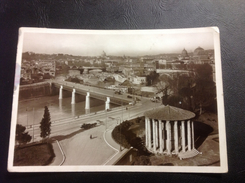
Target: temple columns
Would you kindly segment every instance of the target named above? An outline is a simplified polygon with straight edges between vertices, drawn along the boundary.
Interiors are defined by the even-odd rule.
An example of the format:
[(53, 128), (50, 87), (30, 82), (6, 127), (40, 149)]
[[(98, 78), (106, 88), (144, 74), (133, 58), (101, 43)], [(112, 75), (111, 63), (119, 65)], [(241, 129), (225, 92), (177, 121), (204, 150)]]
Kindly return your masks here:
[(163, 138), (162, 134), (163, 128), (162, 129), (163, 124), (162, 126), (162, 122), (163, 121), (159, 120), (159, 139), (160, 147), (160, 151), (158, 152), (163, 153)]
[(191, 122), (192, 126), (191, 129), (192, 127), (192, 149), (195, 149), (194, 142), (194, 122), (193, 121)]
[(182, 143), (182, 152), (185, 152), (185, 145), (186, 147), (185, 142), (185, 121), (181, 121), (181, 133), (182, 139), (181, 137)]
[(178, 146), (178, 121), (174, 121), (174, 140), (175, 150), (175, 154), (178, 154), (179, 151)]
[(148, 142), (148, 120), (149, 119), (145, 118), (145, 145), (147, 148), (149, 143)]
[(187, 137), (188, 135), (187, 139), (188, 147), (188, 151), (191, 151), (191, 131), (190, 120), (188, 120), (187, 123)]
[(151, 119), (147, 118), (148, 130), (148, 148), (151, 149), (152, 147), (151, 134), (151, 125), (150, 120)]
[(154, 119), (152, 119), (153, 129), (153, 151), (156, 152), (156, 124)]
[(63, 97), (63, 93), (62, 95), (63, 91), (63, 86), (61, 84), (59, 92), (59, 99), (62, 99)]
[(166, 125), (167, 135), (167, 141), (166, 139), (167, 147), (167, 154), (169, 154), (170, 156), (171, 152), (171, 126), (170, 121), (166, 121)]
[[(154, 153), (158, 153), (162, 154), (165, 153), (169, 155), (173, 153), (177, 155), (180, 153), (179, 150), (179, 143), (181, 143), (181, 146), (182, 152), (186, 152), (186, 144), (187, 146), (187, 150), (190, 151), (195, 148), (194, 143), (194, 124), (195, 123), (190, 120), (177, 122), (179, 121), (166, 121), (151, 119), (147, 117), (145, 119), (145, 138), (146, 148), (153, 152)], [(174, 139), (173, 146), (172, 144), (172, 134)], [(172, 148), (174, 148), (174, 150), (172, 153)]]
[(160, 147), (159, 146), (159, 134), (158, 125), (158, 121), (155, 121), (155, 125), (156, 131), (155, 129), (156, 135), (156, 148)]

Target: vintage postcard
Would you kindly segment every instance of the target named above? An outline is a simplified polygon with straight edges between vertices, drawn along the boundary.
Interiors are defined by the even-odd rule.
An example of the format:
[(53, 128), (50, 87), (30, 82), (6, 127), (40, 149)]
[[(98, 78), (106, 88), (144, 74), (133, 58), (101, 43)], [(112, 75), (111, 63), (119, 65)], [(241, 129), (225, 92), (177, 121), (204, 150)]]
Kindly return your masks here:
[(13, 100), (8, 166), (9, 172), (59, 172), (71, 171), (78, 172), (118, 171), (133, 172), (179, 172), (222, 173), (228, 172), (223, 93), (219, 30), (216, 26), (206, 28), (196, 28), (165, 30), (72, 30), (37, 28), (20, 28), (17, 55)]

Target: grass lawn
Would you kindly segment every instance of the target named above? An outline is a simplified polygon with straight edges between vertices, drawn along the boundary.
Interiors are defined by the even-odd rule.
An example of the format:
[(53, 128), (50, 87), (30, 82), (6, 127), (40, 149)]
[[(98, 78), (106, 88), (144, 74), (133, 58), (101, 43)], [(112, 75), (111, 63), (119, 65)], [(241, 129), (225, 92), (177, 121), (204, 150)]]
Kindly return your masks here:
[(14, 166), (39, 166), (46, 165), (50, 164), (54, 157), (55, 156), (53, 150), (52, 144), (44, 143), (40, 144), (31, 145), (23, 147), (19, 147), (15, 148), (14, 159)]

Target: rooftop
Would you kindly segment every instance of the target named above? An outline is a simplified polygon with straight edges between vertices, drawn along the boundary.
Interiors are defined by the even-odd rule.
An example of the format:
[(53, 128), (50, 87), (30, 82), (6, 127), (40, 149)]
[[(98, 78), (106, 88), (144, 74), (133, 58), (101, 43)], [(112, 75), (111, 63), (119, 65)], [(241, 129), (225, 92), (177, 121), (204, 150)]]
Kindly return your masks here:
[(149, 118), (161, 120), (171, 121), (178, 120), (187, 120), (195, 117), (195, 114), (193, 112), (185, 110), (175, 107), (167, 105), (168, 106), (161, 106), (159, 107), (145, 112), (144, 115)]

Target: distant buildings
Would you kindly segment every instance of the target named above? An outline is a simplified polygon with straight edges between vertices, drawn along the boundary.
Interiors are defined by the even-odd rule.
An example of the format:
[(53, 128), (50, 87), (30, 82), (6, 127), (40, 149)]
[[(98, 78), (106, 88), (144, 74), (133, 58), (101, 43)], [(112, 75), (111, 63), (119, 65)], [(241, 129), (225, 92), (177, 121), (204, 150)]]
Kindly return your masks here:
[(55, 77), (56, 69), (56, 65), (55, 61), (43, 60), (42, 61), (38, 60), (30, 60), (32, 61), (23, 60), (21, 68), (21, 84), (27, 84), (35, 82), (38, 82), (44, 79), (49, 79), (47, 78)]

